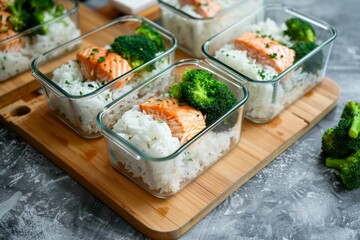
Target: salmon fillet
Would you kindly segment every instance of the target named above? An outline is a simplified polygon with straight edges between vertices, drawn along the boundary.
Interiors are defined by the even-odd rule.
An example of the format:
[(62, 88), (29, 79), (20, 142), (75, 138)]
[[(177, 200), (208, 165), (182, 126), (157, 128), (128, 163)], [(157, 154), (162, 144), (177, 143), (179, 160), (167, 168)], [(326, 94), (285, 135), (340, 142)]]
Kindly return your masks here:
[[(116, 53), (108, 53), (98, 64), (96, 68), (96, 77), (97, 79), (101, 79), (101, 81), (110, 82), (110, 81), (131, 70), (131, 68), (129, 64), (126, 60)], [(121, 87), (124, 83), (124, 79), (121, 80), (116, 83), (116, 87)]]
[(247, 55), (251, 58), (256, 59), (259, 63), (273, 67), (279, 74), (289, 67), (294, 63), (295, 51), (275, 41), (268, 37), (264, 37), (254, 33), (250, 32), (245, 32), (238, 38), (234, 40), (234, 44), (236, 49), (240, 50), (247, 51)]
[(186, 104), (180, 104), (176, 98), (165, 98), (153, 97), (145, 102), (140, 104), (140, 110), (148, 114), (152, 115), (155, 120), (165, 121), (170, 128), (173, 136), (178, 138), (182, 142), (186, 142), (189, 140), (206, 127), (205, 118), (201, 112), (193, 108)]
[(80, 65), (84, 78), (90, 80), (96, 80), (96, 68), (98, 64), (98, 60), (101, 58), (104, 58), (107, 54), (108, 53), (107, 49), (95, 46), (91, 46), (91, 47), (86, 48), (77, 53), (77, 55), (76, 55)]
[(218, 3), (217, 4), (216, 0), (180, 0), (180, 4), (181, 6), (186, 5), (191, 5), (195, 6), (196, 10), (195, 11), (200, 15), (205, 18), (208, 18), (213, 16), (220, 12), (222, 9)]
[[(10, 27), (8, 18), (12, 16), (10, 13), (4, 11), (0, 11), (0, 42), (17, 34), (17, 32), (13, 31)], [(23, 38), (17, 38), (8, 43), (0, 45), (0, 50), (3, 51), (8, 51), (15, 52), (21, 49), (25, 44), (25, 42)]]

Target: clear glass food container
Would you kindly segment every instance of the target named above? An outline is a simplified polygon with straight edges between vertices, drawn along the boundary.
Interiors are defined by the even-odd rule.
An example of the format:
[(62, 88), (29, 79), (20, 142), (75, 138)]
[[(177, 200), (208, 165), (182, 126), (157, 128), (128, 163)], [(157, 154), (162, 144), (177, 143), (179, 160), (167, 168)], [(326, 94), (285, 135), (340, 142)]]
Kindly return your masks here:
[[(0, 82), (11, 78), (29, 69), (32, 60), (36, 56), (81, 35), (81, 34), (78, 24), (78, 7), (79, 9), (78, 1), (74, 0), (54, 0), (54, 4), (61, 4), (64, 8), (64, 14), (49, 21), (21, 32), (6, 39), (0, 40)], [(56, 55), (52, 55), (51, 58), (56, 57)], [(45, 33), (44, 35), (43, 29), (45, 29)]]
[[(253, 13), (232, 26), (224, 30), (211, 38), (203, 45), (202, 50), (207, 60), (213, 64), (233, 73), (237, 75), (239, 80), (248, 88), (250, 97), (245, 106), (244, 117), (254, 122), (261, 123), (270, 121), (278, 115), (285, 108), (296, 101), (301, 97), (320, 83), (324, 78), (334, 40), (337, 34), (335, 29), (328, 24), (318, 19), (306, 15), (292, 8), (278, 4), (268, 4)], [(286, 27), (285, 22), (286, 20), (294, 17), (299, 18), (311, 24), (314, 29), (317, 36), (316, 41), (317, 47), (279, 74), (264, 76), (268, 73), (266, 68), (259, 68), (253, 61), (243, 57), (239, 52), (234, 53), (234, 39), (238, 38), (244, 32), (256, 30), (257, 34), (262, 34), (263, 29), (267, 29), (266, 35), (272, 34), (275, 39), (280, 37)], [(272, 27), (274, 23), (281, 28), (276, 30)]]
[(220, 31), (236, 22), (240, 19), (249, 14), (259, 7), (263, 5), (263, 0), (217, 0), (218, 4), (221, 6), (222, 10), (212, 17), (203, 17), (193, 11), (189, 5), (181, 6), (179, 5), (180, 0), (159, 0), (160, 13), (161, 17), (161, 25), (170, 31), (176, 36), (178, 43), (180, 49), (196, 58), (202, 58), (201, 47), (206, 40)]
[[(127, 94), (111, 103), (99, 113), (97, 121), (106, 140), (110, 161), (115, 168), (138, 185), (156, 197), (163, 198), (173, 196), (206, 170), (239, 143), (243, 116), (243, 105), (248, 97), (247, 89), (232, 76), (214, 67), (203, 61), (192, 59), (188, 59), (177, 62)], [(153, 96), (166, 96), (171, 85), (182, 80), (182, 73), (189, 68), (204, 69), (213, 73), (214, 78), (225, 83), (230, 91), (236, 96), (237, 104), (214, 122), (205, 128), (188, 141), (182, 144), (177, 141), (169, 140), (161, 131), (156, 128), (146, 124), (139, 120), (130, 118), (130, 126), (121, 122), (128, 112), (137, 108), (139, 104), (144, 102)], [(118, 127), (126, 129), (130, 128), (134, 129), (141, 128), (134, 136), (130, 134), (125, 137), (124, 133)], [(139, 137), (146, 140), (137, 142)]]
[[(32, 70), (32, 74), (42, 85), (48, 101), (48, 106), (56, 116), (70, 127), (77, 133), (86, 138), (94, 138), (102, 136), (96, 122), (96, 115), (100, 110), (114, 99), (120, 96), (147, 79), (151, 76), (173, 63), (176, 40), (171, 33), (149, 20), (134, 16), (125, 16), (116, 19), (51, 50), (36, 57), (31, 64)], [(78, 64), (76, 55), (79, 51), (93, 46), (105, 48), (110, 46), (113, 42), (115, 37), (134, 34), (135, 29), (140, 26), (142, 22), (148, 23), (154, 29), (160, 33), (165, 43), (165, 50), (157, 54), (155, 58), (141, 65), (126, 72), (109, 82), (85, 81), (79, 76), (83, 76)], [(58, 53), (63, 53), (67, 52), (53, 61), (48, 61), (48, 56)], [(75, 47), (79, 50), (68, 51), (74, 49)]]

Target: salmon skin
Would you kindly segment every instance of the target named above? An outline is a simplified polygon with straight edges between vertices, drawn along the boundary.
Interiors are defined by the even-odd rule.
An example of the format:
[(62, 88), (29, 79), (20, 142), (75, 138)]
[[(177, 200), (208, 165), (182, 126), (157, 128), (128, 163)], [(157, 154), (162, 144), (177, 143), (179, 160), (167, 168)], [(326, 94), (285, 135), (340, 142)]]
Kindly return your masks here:
[(180, 4), (181, 6), (186, 5), (192, 5), (195, 7), (195, 11), (200, 15), (205, 18), (208, 18), (213, 16), (220, 12), (222, 9), (220, 5), (218, 4), (216, 0), (180, 0)]
[(145, 102), (140, 104), (140, 110), (148, 114), (152, 115), (155, 120), (165, 121), (170, 128), (173, 136), (176, 137), (183, 143), (188, 141), (206, 127), (205, 118), (201, 112), (190, 106), (184, 103), (180, 103), (176, 98), (157, 97), (153, 97)]
[[(126, 59), (115, 53), (111, 52), (104, 48), (95, 46), (90, 47), (86, 48), (77, 53), (77, 58), (79, 62), (84, 78), (90, 80), (98, 80), (102, 82), (109, 82), (123, 74), (131, 70), (131, 68)], [(124, 82), (117, 83), (117, 87), (120, 87)]]
[[(14, 36), (18, 34), (18, 33), (14, 31), (10, 28), (9, 19), (12, 15), (9, 13), (4, 11), (0, 11), (0, 42), (4, 40)], [(0, 51), (18, 52), (21, 48), (23, 48), (25, 44), (25, 42), (23, 38), (17, 38), (5, 44), (1, 44), (0, 47)]]
[(295, 55), (295, 51), (289, 48), (266, 36), (262, 36), (251, 32), (244, 32), (241, 36), (234, 40), (234, 44), (236, 49), (240, 50), (247, 51), (247, 55), (251, 58), (256, 59), (259, 63), (273, 67), (276, 71), (280, 74), (294, 63)]

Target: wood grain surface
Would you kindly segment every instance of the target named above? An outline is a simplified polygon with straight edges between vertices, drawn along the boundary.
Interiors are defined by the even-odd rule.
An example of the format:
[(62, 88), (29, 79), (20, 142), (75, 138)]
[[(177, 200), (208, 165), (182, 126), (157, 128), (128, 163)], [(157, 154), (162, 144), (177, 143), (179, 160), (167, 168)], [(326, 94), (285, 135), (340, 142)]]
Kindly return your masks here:
[(149, 194), (134, 184), (111, 166), (106, 150), (104, 139), (87, 140), (80, 137), (74, 133), (51, 113), (47, 106), (46, 98), (42, 95), (32, 95), (17, 101), (5, 107), (0, 110), (0, 119), (13, 129), (61, 168), (146, 236), (156, 239), (174, 239), (180, 237), (214, 208), (248, 180), (278, 156), (282, 152), (297, 140), (336, 106), (340, 94), (340, 90), (336, 83), (329, 79), (325, 79), (321, 84), (285, 110), (276, 118), (268, 124), (255, 124), (246, 120), (243, 125), (241, 140), (238, 146), (175, 196), (169, 199), (159, 199)]

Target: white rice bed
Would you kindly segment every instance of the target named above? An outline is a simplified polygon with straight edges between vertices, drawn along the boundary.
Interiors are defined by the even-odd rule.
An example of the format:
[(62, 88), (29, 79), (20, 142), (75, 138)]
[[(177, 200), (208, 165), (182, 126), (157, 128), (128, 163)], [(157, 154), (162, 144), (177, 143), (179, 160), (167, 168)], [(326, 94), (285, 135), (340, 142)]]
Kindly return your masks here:
[[(54, 48), (59, 45), (81, 35), (79, 28), (78, 30), (75, 23), (69, 18), (66, 18), (60, 21), (52, 23), (49, 27), (46, 35), (41, 35), (39, 34), (31, 37), (27, 36), (25, 38), (25, 47), (21, 49), (17, 52), (6, 52), (0, 51), (0, 81), (4, 81), (12, 77), (17, 75), (26, 70), (30, 69), (30, 65), (33, 58), (38, 55), (46, 51)], [(51, 57), (55, 57), (63, 53), (59, 53)]]
[[(232, 139), (237, 142), (239, 136), (240, 126), (236, 125), (227, 131), (219, 132), (209, 132), (176, 158), (166, 161), (156, 161), (136, 160), (123, 152), (116, 144), (109, 144), (111, 158), (115, 166), (120, 163), (129, 172), (133, 174), (132, 178), (141, 178), (150, 190), (162, 193), (174, 193), (181, 189), (182, 183), (193, 179), (202, 172), (205, 168), (221, 158), (230, 147)], [(146, 114), (141, 112), (138, 109), (134, 108), (124, 113), (113, 127), (113, 130), (144, 153), (154, 157), (164, 157), (169, 155), (176, 151), (181, 145), (178, 139), (172, 136), (169, 126), (164, 122), (153, 120), (152, 116)]]
[[(129, 91), (133, 88), (153, 75), (167, 67), (170, 63), (167, 59), (163, 59), (155, 63), (155, 70), (149, 72), (145, 71), (134, 77), (122, 87), (114, 89), (110, 88), (104, 91), (99, 94), (89, 98), (81, 98), (77, 100), (70, 100), (66, 98), (60, 98), (56, 96), (50, 101), (49, 101), (51, 109), (56, 112), (68, 123), (86, 134), (96, 134), (100, 132), (100, 130), (96, 122), (97, 115), (107, 104)], [(84, 81), (79, 64), (75, 61), (69, 59), (69, 62), (54, 70), (52, 80), (65, 91), (71, 95), (84, 95), (92, 92), (103, 85), (98, 81)], [(150, 90), (147, 94), (151, 94)]]
[[(302, 67), (291, 73), (287, 78), (282, 80), (274, 88), (274, 84), (262, 84), (243, 82), (249, 90), (249, 98), (245, 105), (245, 117), (261, 122), (271, 119), (309, 90), (318, 84), (321, 80), (320, 75), (303, 72)], [(269, 80), (278, 74), (272, 67), (258, 63), (255, 59), (249, 58), (246, 51), (241, 51), (236, 49), (233, 43), (226, 44), (215, 53), (215, 58), (232, 68), (252, 79), (260, 80)], [(257, 32), (261, 34), (272, 35), (276, 40), (284, 42), (291, 46), (292, 44), (288, 36), (282, 35), (286, 25), (278, 26), (270, 18), (258, 24), (249, 27), (248, 31)]]

